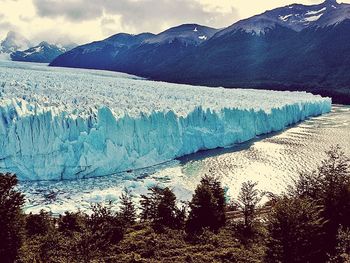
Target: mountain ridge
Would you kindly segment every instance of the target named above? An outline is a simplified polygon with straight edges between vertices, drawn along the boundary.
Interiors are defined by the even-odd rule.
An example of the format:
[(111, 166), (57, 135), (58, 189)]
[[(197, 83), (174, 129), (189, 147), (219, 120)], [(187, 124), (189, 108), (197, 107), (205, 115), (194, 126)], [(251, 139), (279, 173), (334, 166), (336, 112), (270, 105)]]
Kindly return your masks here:
[(66, 52), (67, 51), (65, 47), (61, 47), (57, 45), (51, 44), (45, 41), (42, 41), (36, 46), (30, 48), (23, 51), (16, 51), (10, 54), (10, 56), (11, 60), (15, 61), (32, 62), (45, 63), (49, 63), (51, 62), (60, 55)]
[(26, 38), (17, 32), (9, 31), (4, 39), (0, 43), (0, 57), (1, 59), (17, 61), (29, 62), (48, 63), (52, 62), (55, 58), (69, 50), (74, 49), (77, 45), (74, 43), (64, 44), (66, 45), (48, 43), (47, 41), (41, 41), (39, 44), (35, 45), (30, 41)]
[[(115, 49), (115, 47), (103, 48), (88, 55), (78, 48), (89, 47), (96, 42), (78, 47), (58, 57), (49, 65), (56, 66), (77, 67), (112, 70), (129, 73), (152, 79), (180, 83), (196, 84), (212, 86), (262, 88), (306, 90), (324, 95), (331, 95), (336, 102), (350, 103), (349, 78), (346, 70), (350, 65), (350, 45), (350, 4), (340, 4), (333, 0), (328, 0), (323, 3), (315, 5), (294, 4), (270, 10), (247, 19), (241, 20), (226, 28), (219, 30), (194, 24), (187, 24), (169, 29), (156, 35), (151, 35), (131, 46)], [(201, 33), (206, 37), (200, 40)]]

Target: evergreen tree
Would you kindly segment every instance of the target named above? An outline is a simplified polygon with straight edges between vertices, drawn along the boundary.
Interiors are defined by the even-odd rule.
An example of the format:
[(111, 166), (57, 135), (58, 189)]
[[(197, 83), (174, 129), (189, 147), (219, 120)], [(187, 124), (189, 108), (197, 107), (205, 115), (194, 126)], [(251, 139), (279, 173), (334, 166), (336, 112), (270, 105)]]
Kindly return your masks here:
[(322, 215), (327, 222), (324, 226), (325, 236), (325, 242), (323, 242), (323, 252), (333, 254), (336, 243), (336, 238), (339, 225), (343, 225), (345, 227), (350, 227), (350, 181), (349, 160), (339, 146), (336, 146), (327, 151), (327, 159), (324, 160), (318, 170), (313, 172), (310, 174), (302, 174), (296, 184), (291, 190), (291, 196), (305, 198), (309, 198), (317, 202), (317, 204), (322, 206)]
[(136, 210), (135, 205), (133, 201), (133, 197), (130, 191), (131, 190), (129, 190), (125, 188), (123, 191), (121, 198), (121, 205), (119, 215), (120, 218), (124, 224), (125, 225), (131, 225), (135, 224), (136, 220)]
[(141, 222), (145, 222), (149, 220), (151, 220), (152, 216), (153, 206), (152, 208), (151, 202), (151, 198), (147, 195), (141, 195), (140, 204), (140, 209), (141, 211), (140, 216), (140, 220)]
[(49, 232), (50, 228), (53, 228), (53, 224), (51, 216), (46, 212), (42, 209), (39, 214), (34, 214), (30, 213), (26, 218), (26, 232), (29, 237), (31, 237), (37, 235), (45, 235)]
[(310, 200), (298, 198), (291, 198), (283, 197), (275, 204), (268, 221), (268, 226), (270, 237), (267, 245), (266, 262), (281, 262), (285, 263), (304, 262), (324, 262), (324, 259), (320, 250), (321, 250), (320, 243), (324, 221), (320, 214), (322, 209), (314, 202)]
[(175, 194), (168, 187), (163, 189), (161, 194), (160, 201), (158, 205), (158, 211), (156, 221), (157, 224), (166, 226), (171, 227), (175, 224), (176, 218), (177, 213), (176, 198)]
[(123, 224), (117, 213), (114, 212), (112, 208), (112, 204), (111, 202), (107, 205), (97, 204), (92, 206), (92, 213), (88, 220), (87, 226), (89, 231), (92, 233), (91, 242), (93, 242), (97, 248), (103, 251), (109, 250), (120, 241), (123, 237), (125, 228), (124, 230)]
[(342, 226), (340, 226), (337, 236), (337, 245), (335, 250), (335, 254), (334, 256), (330, 258), (329, 262), (334, 263), (339, 263), (350, 262), (350, 230), (349, 228), (345, 228)]
[(226, 206), (224, 190), (221, 185), (220, 181), (218, 181), (215, 177), (205, 175), (202, 179), (200, 183), (197, 187), (191, 201), (189, 205), (190, 211), (187, 223), (187, 230), (190, 232), (199, 232), (207, 227), (211, 230), (216, 231), (225, 224), (226, 219), (225, 214), (225, 208)]
[(257, 183), (254, 183), (250, 181), (243, 183), (236, 203), (242, 212), (244, 216), (244, 225), (247, 230), (251, 230), (256, 214), (257, 206), (258, 204), (261, 200), (262, 196), (256, 188)]
[(339, 225), (346, 227), (350, 227), (350, 179), (349, 160), (339, 146), (337, 146), (328, 151), (327, 154), (328, 158), (322, 162), (322, 164), (318, 170), (319, 176), (321, 180), (321, 189), (319, 199), (324, 208), (323, 209), (323, 215), (327, 222), (325, 226), (327, 235), (327, 242), (330, 248), (328, 252), (332, 253), (332, 251), (336, 244), (336, 238)]
[(17, 183), (17, 179), (15, 175), (7, 174), (0, 174), (0, 258), (1, 262), (5, 263), (9, 263), (13, 262), (16, 258), (23, 239), (24, 225), (24, 216), (21, 211), (21, 208), (24, 203), (24, 197), (22, 194), (15, 190)]
[(83, 222), (83, 218), (85, 217), (81, 212), (75, 213), (66, 211), (64, 215), (60, 215), (59, 217), (58, 224), (58, 230), (67, 234), (72, 235), (74, 231), (75, 232), (79, 232), (82, 231), (84, 223)]
[(172, 190), (168, 187), (164, 188), (158, 186), (154, 186), (150, 188), (148, 195), (141, 195), (141, 219), (145, 221), (146, 220), (152, 222), (155, 227), (159, 229), (165, 227), (174, 228), (181, 225), (182, 214), (176, 204), (176, 197)]

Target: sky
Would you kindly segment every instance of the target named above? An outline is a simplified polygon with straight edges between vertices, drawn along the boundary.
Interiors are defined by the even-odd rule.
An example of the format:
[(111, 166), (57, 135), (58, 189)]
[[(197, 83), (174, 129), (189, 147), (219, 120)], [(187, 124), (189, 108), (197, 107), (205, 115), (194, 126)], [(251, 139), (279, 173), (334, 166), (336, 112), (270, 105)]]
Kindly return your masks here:
[[(102, 39), (117, 33), (124, 32), (135, 34), (143, 32), (158, 33), (170, 27), (186, 23), (195, 23), (218, 28), (226, 27), (237, 21), (274, 8), (294, 3), (313, 4), (321, 3), (323, 0), (0, 0), (0, 39), (4, 38), (9, 30), (20, 33), (35, 43), (45, 40), (54, 43), (66, 44), (72, 42), (80, 44)], [(345, 0), (341, 2), (350, 2), (350, 0)]]

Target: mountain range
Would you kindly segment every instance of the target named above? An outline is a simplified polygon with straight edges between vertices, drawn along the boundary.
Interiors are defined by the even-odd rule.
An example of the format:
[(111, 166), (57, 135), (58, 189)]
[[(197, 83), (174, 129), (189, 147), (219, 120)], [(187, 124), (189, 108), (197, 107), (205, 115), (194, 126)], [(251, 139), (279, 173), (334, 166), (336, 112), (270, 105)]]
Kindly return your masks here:
[(49, 63), (51, 62), (60, 55), (73, 48), (78, 45), (72, 44), (63, 46), (59, 45), (51, 44), (44, 41), (36, 45), (35, 45), (19, 33), (13, 31), (9, 31), (7, 35), (3, 41), (0, 41), (0, 56), (15, 61), (34, 62), (45, 63)]
[(3, 41), (0, 41), (0, 52), (9, 54), (16, 51), (20, 49), (26, 49), (30, 47), (32, 45), (30, 41), (20, 34), (16, 32), (12, 31), (8, 31), (7, 35)]
[(77, 47), (57, 57), (50, 65), (56, 66), (104, 69), (129, 73), (156, 80), (199, 85), (232, 87), (263, 88), (285, 90), (304, 90), (333, 97), (334, 102), (350, 103), (350, 75), (347, 71), (350, 67), (350, 4), (340, 4), (335, 0), (328, 0), (321, 4), (313, 5), (295, 4), (267, 11), (261, 14), (239, 21), (228, 27), (220, 30), (195, 24), (187, 24), (172, 28), (156, 35), (149, 33), (145, 33), (137, 35), (125, 34), (118, 34), (104, 40)]

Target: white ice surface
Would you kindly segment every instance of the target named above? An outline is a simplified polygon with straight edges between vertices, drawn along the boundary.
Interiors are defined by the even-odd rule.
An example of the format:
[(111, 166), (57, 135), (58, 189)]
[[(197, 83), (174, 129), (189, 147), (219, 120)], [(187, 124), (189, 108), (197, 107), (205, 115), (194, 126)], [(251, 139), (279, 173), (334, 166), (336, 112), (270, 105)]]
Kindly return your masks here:
[(331, 100), (303, 92), (287, 92), (197, 87), (142, 80), (125, 74), (84, 70), (61, 69), (44, 67), (31, 64), (0, 62), (0, 170), (17, 173), (20, 179), (29, 180), (53, 180), (81, 178), (108, 175), (117, 172), (150, 166), (205, 149), (224, 147), (249, 140), (258, 135), (281, 130), (287, 126), (303, 120), (310, 116), (315, 116), (331, 111)]

